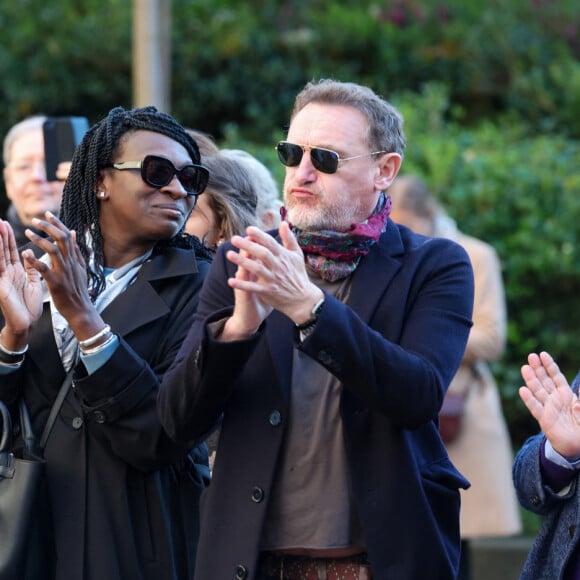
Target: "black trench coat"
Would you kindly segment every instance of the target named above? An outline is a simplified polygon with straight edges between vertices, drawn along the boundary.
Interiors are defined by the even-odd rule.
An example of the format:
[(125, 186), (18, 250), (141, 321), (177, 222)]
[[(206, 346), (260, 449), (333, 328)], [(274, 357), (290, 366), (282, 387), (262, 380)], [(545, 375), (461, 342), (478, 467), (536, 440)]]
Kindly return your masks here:
[[(54, 523), (58, 580), (191, 580), (198, 534), (198, 502), (206, 472), (205, 445), (195, 448), (173, 442), (165, 433), (158, 418), (156, 400), (159, 382), (173, 359), (191, 324), (201, 285), (210, 264), (195, 260), (193, 251), (173, 248), (156, 255), (143, 265), (135, 281), (102, 312), (103, 318), (121, 338), (120, 344), (110, 360), (88, 377), (81, 362), (75, 369), (74, 381), (55, 424), (46, 448), (47, 469)], [(0, 399), (13, 404), (22, 391), (32, 415), (35, 432), (41, 433), (53, 401), (65, 375), (55, 344), (48, 302), (40, 321), (33, 331), (25, 362), (20, 370), (10, 375), (0, 375)]]

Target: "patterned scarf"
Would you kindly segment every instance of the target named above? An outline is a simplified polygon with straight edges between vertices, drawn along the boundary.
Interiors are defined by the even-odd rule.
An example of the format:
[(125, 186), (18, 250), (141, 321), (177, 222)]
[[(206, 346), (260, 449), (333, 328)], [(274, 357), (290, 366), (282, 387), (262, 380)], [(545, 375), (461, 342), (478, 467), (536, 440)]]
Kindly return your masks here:
[[(348, 232), (337, 232), (330, 230), (323, 230), (316, 232), (302, 230), (288, 222), (297, 240), (305, 255), (306, 264), (324, 279), (330, 282), (338, 281), (350, 275), (357, 267), (362, 256), (368, 253), (372, 245), (378, 241), (380, 235), (385, 229), (392, 205), (391, 198), (383, 193), (380, 198), (376, 207), (371, 215), (365, 222), (358, 224), (353, 224)], [(286, 221), (287, 211), (282, 206), (281, 211), (282, 220)]]

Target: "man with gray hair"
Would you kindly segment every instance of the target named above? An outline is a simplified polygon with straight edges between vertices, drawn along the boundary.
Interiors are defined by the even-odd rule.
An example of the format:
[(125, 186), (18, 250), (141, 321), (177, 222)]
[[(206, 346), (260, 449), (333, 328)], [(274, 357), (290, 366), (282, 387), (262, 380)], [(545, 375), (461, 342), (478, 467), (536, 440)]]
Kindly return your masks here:
[(446, 390), (460, 362), (471, 325), (474, 280), (466, 252), (451, 240), (423, 238), (389, 220), (390, 200), (385, 193), (400, 169), (405, 143), (400, 112), (365, 86), (329, 80), (308, 83), (297, 97), (286, 140), (277, 143), (278, 158), (286, 168), (282, 220), (276, 233), (248, 226), (245, 237), (235, 236), (219, 247), (202, 290), (196, 319), (158, 393), (158, 408), (166, 431), (177, 440), (194, 441), (222, 422), (211, 486), (204, 498), (196, 579), (273, 580), (328, 580), (455, 579), (459, 558), (459, 489), (469, 484), (450, 462), (438, 432), (437, 417)]

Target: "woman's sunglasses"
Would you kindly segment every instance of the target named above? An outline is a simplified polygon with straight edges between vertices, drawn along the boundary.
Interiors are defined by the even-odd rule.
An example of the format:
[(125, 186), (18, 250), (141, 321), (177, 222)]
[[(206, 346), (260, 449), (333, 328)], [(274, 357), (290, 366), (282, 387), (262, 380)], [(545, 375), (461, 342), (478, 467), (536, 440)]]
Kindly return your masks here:
[(318, 147), (309, 147), (304, 145), (300, 145), (285, 141), (280, 141), (275, 148), (277, 151), (280, 162), (284, 165), (290, 167), (294, 167), (299, 165), (305, 151), (309, 150), (312, 163), (317, 170), (327, 174), (332, 174), (337, 171), (339, 162), (351, 160), (368, 156), (373, 156), (386, 153), (386, 151), (381, 151), (373, 152), (346, 158), (341, 158), (338, 153), (332, 150)]
[(193, 195), (197, 196), (204, 192), (207, 185), (209, 177), (209, 172), (207, 168), (196, 164), (190, 164), (186, 165), (180, 169), (176, 168), (171, 161), (165, 158), (152, 155), (146, 155), (142, 161), (129, 161), (111, 164), (111, 166), (117, 170), (140, 169), (143, 181), (152, 187), (159, 188), (167, 186), (172, 180), (175, 175), (183, 187), (187, 195)]

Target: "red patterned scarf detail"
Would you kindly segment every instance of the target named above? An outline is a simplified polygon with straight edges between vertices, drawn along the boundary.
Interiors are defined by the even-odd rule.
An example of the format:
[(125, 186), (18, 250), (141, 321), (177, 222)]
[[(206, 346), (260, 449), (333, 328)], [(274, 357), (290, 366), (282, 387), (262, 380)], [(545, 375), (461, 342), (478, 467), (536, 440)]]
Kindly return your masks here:
[[(353, 224), (348, 232), (336, 232), (329, 230), (323, 230), (318, 232), (304, 231), (289, 223), (290, 227), (305, 255), (306, 264), (327, 281), (334, 282), (344, 278), (353, 273), (360, 261), (361, 257), (368, 253), (372, 245), (378, 241), (380, 235), (385, 229), (392, 204), (390, 197), (383, 194), (371, 216), (365, 222), (358, 224)], [(284, 206), (281, 210), (282, 219), (286, 221), (286, 211)]]

